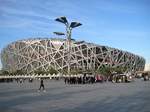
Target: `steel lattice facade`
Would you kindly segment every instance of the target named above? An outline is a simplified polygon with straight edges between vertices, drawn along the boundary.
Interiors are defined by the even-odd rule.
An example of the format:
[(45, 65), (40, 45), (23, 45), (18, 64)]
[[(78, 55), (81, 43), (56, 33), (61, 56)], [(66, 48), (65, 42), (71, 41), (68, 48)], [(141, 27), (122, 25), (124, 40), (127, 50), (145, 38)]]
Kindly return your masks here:
[[(2, 66), (4, 70), (12, 71), (19, 70), (23, 70), (27, 72), (28, 73), (34, 72), (36, 70), (41, 69), (45, 71), (49, 69), (49, 67), (52, 67), (58, 70), (68, 69), (68, 54), (67, 41), (62, 39), (50, 38), (45, 39), (41, 38), (37, 38), (35, 39), (21, 40), (10, 44), (5, 48), (2, 51), (1, 56)], [(117, 49), (105, 46), (102, 46), (90, 43), (84, 42), (79, 42), (72, 40), (71, 45), (71, 56), (70, 61), (71, 69), (94, 70), (92, 69), (96, 70), (98, 69), (102, 66), (108, 66), (115, 67), (119, 66), (126, 67), (128, 71), (139, 71), (144, 70), (145, 63), (145, 59), (141, 57), (128, 52), (127, 52)]]

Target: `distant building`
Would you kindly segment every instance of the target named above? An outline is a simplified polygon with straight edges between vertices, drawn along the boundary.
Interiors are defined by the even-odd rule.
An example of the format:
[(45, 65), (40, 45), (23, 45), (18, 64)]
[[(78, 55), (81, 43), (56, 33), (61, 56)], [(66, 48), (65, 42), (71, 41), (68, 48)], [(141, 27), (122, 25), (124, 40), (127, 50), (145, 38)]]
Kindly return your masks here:
[[(25, 71), (29, 73), (33, 72), (39, 69), (45, 71), (49, 69), (49, 67), (52, 67), (59, 71), (63, 70), (68, 68), (68, 52), (67, 43), (65, 39), (48, 38), (42, 39), (44, 38), (34, 38), (36, 39), (31, 39), (21, 40), (14, 42), (10, 44), (5, 48), (3, 49), (1, 54), (2, 68), (4, 70), (12, 71), (21, 70)], [(96, 70), (103, 66), (120, 67), (118, 66), (126, 67), (128, 71), (140, 71), (144, 70), (145, 64), (145, 59), (141, 57), (134, 54), (117, 49), (105, 46), (97, 45), (92, 43), (88, 43), (83, 41), (79, 42), (78, 41), (72, 40), (71, 45), (71, 62), (70, 60), (71, 69), (92, 70)]]
[(150, 64), (146, 64), (145, 67), (145, 71), (150, 71)]

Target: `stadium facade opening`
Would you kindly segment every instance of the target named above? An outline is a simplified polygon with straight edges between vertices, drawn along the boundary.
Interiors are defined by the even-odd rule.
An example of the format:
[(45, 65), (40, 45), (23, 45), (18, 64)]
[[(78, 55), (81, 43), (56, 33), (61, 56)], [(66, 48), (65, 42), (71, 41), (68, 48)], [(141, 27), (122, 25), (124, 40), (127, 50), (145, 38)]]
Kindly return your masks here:
[[(12, 72), (12, 71), (21, 70), (28, 72), (26, 73), (31, 73), (39, 69), (46, 71), (47, 70), (48, 70), (50, 66), (59, 71), (64, 70), (68, 68), (68, 51), (67, 42), (65, 39), (49, 38), (34, 38), (36, 39), (32, 39), (20, 40), (12, 43), (2, 50), (1, 57), (2, 65), (2, 69), (5, 70)], [(90, 70), (96, 70), (103, 66), (119, 67), (117, 66), (126, 67), (128, 71), (143, 71), (145, 66), (145, 59), (141, 57), (134, 54), (117, 49), (105, 46), (97, 45), (92, 43), (88, 43), (83, 41), (77, 42), (79, 41), (72, 40), (71, 43), (71, 52), (70, 65), (71, 69)]]

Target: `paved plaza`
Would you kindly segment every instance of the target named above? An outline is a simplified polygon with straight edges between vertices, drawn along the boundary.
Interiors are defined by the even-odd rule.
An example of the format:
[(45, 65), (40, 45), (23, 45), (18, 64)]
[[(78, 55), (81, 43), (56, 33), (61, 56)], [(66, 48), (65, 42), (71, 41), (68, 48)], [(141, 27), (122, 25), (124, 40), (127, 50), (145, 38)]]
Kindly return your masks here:
[(39, 87), (40, 83), (40, 81), (33, 81), (33, 83), (26, 82), (22, 83), (12, 82), (14, 83), (0, 83), (0, 112), (150, 112), (150, 81), (145, 82), (145, 81), (138, 79), (131, 83), (111, 83), (111, 82), (91, 84), (77, 85), (72, 85), (64, 84), (64, 82), (63, 81), (59, 81), (51, 80), (44, 81), (46, 89), (46, 92), (41, 91), (39, 92), (37, 91)]

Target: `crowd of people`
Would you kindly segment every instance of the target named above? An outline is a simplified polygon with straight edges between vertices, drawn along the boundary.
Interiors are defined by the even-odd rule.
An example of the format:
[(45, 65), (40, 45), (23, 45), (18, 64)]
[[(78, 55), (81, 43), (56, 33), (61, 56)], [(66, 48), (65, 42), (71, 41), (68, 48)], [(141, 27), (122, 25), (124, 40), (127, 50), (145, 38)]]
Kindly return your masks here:
[(101, 76), (97, 76), (91, 75), (93, 76), (89, 76), (83, 75), (85, 76), (78, 76), (68, 77), (64, 77), (64, 80), (65, 84), (92, 84), (98, 82), (102, 82), (107, 81), (103, 79), (105, 78)]
[(2, 78), (1, 80), (0, 78), (0, 83), (6, 83), (4, 82), (9, 83), (15, 82), (20, 83), (25, 83), (23, 82), (27, 81), (31, 83), (33, 80), (32, 78), (27, 79), (23, 78)]

